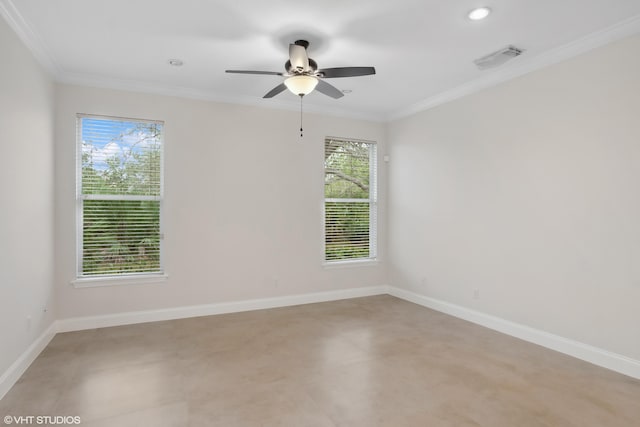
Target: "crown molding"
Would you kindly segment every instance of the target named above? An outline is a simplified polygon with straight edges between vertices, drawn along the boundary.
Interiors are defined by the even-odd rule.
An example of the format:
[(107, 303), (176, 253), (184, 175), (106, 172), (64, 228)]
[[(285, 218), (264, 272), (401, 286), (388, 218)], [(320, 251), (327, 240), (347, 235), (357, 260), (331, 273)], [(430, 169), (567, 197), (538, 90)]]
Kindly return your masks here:
[[(56, 77), (56, 82), (65, 84), (152, 94), (223, 103), (243, 105), (253, 107), (300, 112), (300, 101), (293, 102), (277, 99), (266, 99), (240, 95), (229, 96), (221, 95), (212, 91), (202, 90), (188, 87), (172, 86), (148, 82), (120, 79), (97, 75), (63, 72), (59, 72)], [(381, 114), (370, 114), (332, 106), (322, 106), (305, 103), (304, 108), (305, 113), (313, 113), (336, 117), (381, 122), (385, 121), (385, 116)]]
[[(206, 91), (185, 87), (175, 87), (153, 83), (119, 79), (96, 75), (66, 72), (57, 64), (46, 45), (38, 34), (21, 14), (11, 0), (0, 0), (0, 14), (30, 51), (45, 70), (51, 74), (56, 82), (67, 84), (146, 93), (215, 102), (244, 105), (253, 107), (266, 108), (289, 111), (300, 111), (300, 102), (290, 102), (281, 100), (256, 98), (245, 96), (224, 96), (210, 91)], [(306, 112), (336, 117), (381, 122), (385, 119), (384, 115), (365, 113), (342, 108), (305, 104), (304, 108)]]
[(457, 87), (437, 94), (386, 116), (386, 122), (397, 120), (435, 107), (472, 94), (515, 78), (563, 61), (615, 41), (640, 33), (640, 14), (591, 34), (528, 59), (524, 56), (510, 65), (505, 66), (494, 71), (490, 74)]
[[(636, 15), (618, 23), (561, 46), (528, 59), (523, 57), (509, 65), (504, 66), (483, 77), (439, 93), (406, 107), (387, 114), (364, 113), (348, 109), (306, 104), (304, 109), (310, 113), (378, 122), (391, 122), (472, 94), (515, 78), (571, 58), (596, 48), (640, 32), (640, 15)], [(0, 14), (32, 53), (40, 64), (60, 83), (155, 94), (201, 100), (289, 111), (299, 111), (299, 103), (273, 99), (267, 100), (244, 96), (225, 96), (213, 92), (184, 87), (173, 87), (165, 85), (137, 81), (116, 79), (103, 76), (65, 72), (56, 62), (43, 40), (20, 13), (11, 0), (0, 0)]]
[(24, 18), (17, 9), (11, 0), (0, 0), (0, 13), (7, 23), (32, 53), (36, 59), (54, 78), (60, 73), (61, 69), (50, 54), (42, 39), (32, 27)]

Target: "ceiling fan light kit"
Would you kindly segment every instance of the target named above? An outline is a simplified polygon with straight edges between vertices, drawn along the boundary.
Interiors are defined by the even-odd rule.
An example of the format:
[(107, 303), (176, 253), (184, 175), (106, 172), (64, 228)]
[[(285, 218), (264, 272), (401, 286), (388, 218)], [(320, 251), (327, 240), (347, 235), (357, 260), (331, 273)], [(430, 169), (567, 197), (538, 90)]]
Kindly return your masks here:
[(318, 80), (316, 77), (307, 75), (296, 75), (286, 79), (284, 82), (285, 86), (295, 95), (303, 96), (309, 94), (315, 89), (318, 84)]

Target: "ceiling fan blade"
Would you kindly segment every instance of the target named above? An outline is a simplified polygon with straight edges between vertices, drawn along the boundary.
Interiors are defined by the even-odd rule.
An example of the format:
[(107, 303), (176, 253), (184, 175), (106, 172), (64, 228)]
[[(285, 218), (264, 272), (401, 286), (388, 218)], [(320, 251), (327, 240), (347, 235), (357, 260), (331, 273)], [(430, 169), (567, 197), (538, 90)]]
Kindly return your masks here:
[(322, 80), (323, 79), (318, 79), (318, 83), (315, 89), (320, 92), (335, 99), (343, 97), (345, 95), (340, 90), (328, 83)]
[(329, 68), (318, 70), (318, 74), (322, 77), (327, 78), (352, 77), (370, 75), (376, 74), (375, 67), (339, 67), (337, 68)]
[(287, 89), (287, 88), (284, 83), (281, 83), (281, 84), (277, 86), (262, 97), (264, 98), (271, 98)]
[(309, 70), (309, 61), (306, 50), (304, 46), (293, 44), (289, 44), (289, 54), (291, 65), (294, 70), (305, 71)]
[(244, 70), (227, 70), (224, 72), (229, 73), (245, 74), (264, 75), (275, 75), (282, 76), (285, 74), (280, 72), (264, 71)]

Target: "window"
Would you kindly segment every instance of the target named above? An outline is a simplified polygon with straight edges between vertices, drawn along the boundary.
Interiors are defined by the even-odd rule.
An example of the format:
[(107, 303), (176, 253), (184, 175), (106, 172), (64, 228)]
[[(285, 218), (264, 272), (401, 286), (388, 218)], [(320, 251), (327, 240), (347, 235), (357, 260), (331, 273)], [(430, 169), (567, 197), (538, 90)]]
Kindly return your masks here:
[(162, 162), (163, 134), (163, 122), (83, 115), (77, 115), (77, 159), (78, 277), (84, 278), (162, 273), (162, 247), (161, 216), (163, 189)]
[(325, 143), (324, 163), (325, 177), (324, 225), (325, 231), (325, 261), (330, 262), (356, 260), (372, 260), (376, 258), (377, 208), (377, 169), (376, 144), (371, 142), (331, 138), (326, 138)]

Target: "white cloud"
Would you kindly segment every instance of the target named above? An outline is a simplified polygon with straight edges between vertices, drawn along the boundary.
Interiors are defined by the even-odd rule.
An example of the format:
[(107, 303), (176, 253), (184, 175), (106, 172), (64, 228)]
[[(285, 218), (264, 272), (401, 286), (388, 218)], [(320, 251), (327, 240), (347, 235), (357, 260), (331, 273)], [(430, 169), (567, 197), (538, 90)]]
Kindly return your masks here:
[(83, 154), (89, 154), (93, 165), (93, 168), (97, 170), (103, 170), (107, 168), (106, 162), (110, 157), (117, 156), (121, 156), (123, 153), (123, 148), (116, 142), (112, 141), (108, 143), (103, 147), (99, 148), (92, 144), (88, 144), (83, 141), (82, 150)]
[(136, 145), (136, 147), (145, 148), (153, 144), (157, 144), (159, 141), (155, 138), (151, 137), (151, 134), (144, 132), (137, 132), (132, 134), (124, 135), (121, 139), (123, 145), (130, 146)]

